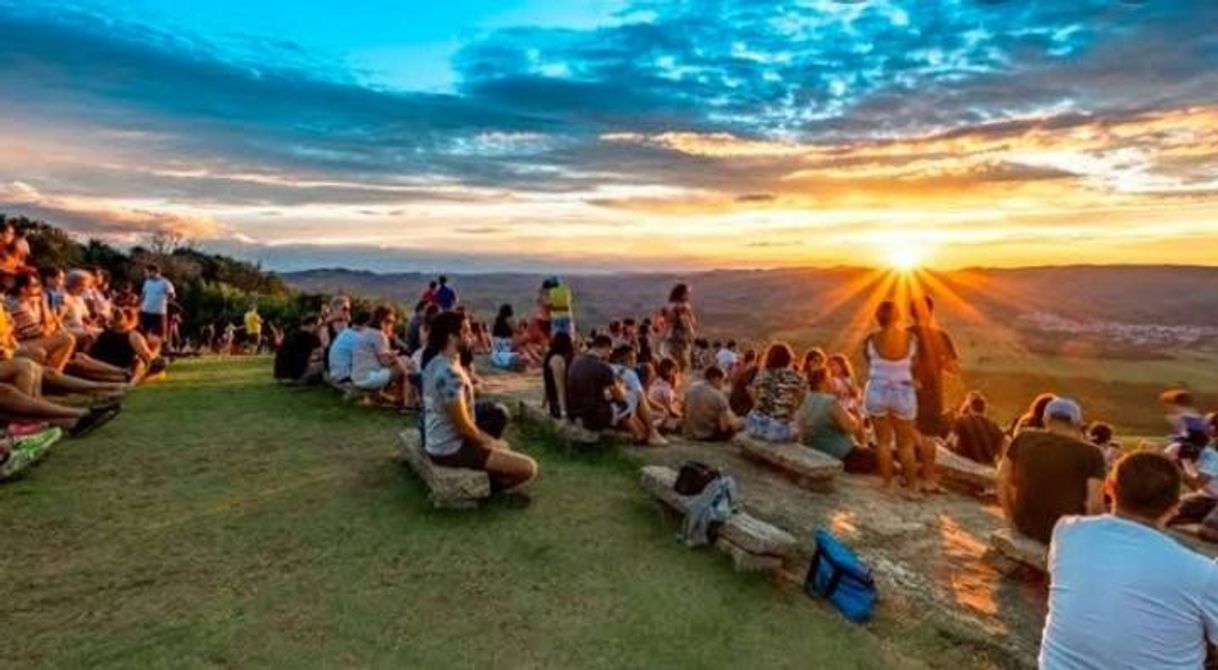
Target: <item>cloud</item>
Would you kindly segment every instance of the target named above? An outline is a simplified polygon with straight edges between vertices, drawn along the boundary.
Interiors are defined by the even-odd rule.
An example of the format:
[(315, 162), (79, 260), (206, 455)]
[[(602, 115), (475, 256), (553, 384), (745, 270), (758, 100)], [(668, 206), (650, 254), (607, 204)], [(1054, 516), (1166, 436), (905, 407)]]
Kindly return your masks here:
[(143, 235), (156, 232), (171, 232), (193, 240), (213, 238), (225, 232), (225, 228), (217, 222), (208, 218), (135, 207), (127, 207), (95, 201), (47, 196), (27, 184), (18, 181), (0, 185), (0, 207), (10, 214), (20, 214), (32, 218), (52, 221), (71, 232), (85, 236), (127, 241), (132, 241)]

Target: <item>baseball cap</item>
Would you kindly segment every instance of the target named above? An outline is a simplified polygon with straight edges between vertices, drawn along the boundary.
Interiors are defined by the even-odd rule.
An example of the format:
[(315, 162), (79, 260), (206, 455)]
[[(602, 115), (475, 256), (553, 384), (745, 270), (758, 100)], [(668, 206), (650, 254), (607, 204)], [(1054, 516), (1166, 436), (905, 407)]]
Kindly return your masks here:
[(1081, 406), (1075, 401), (1069, 398), (1063, 397), (1058, 397), (1053, 400), (1045, 407), (1043, 415), (1046, 420), (1054, 420), (1065, 421), (1077, 426), (1082, 426), (1084, 422), (1082, 410)]

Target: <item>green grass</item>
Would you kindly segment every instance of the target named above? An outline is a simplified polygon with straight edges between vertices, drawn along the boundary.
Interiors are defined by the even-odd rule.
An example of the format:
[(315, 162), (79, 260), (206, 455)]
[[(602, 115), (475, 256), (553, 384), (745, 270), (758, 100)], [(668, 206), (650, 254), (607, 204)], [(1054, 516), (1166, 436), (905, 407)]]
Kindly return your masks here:
[[(684, 551), (635, 485), (635, 466), (621, 455), (570, 458), (536, 438), (524, 446), (543, 464), (532, 507), (521, 510), (494, 505), (475, 512), (431, 511), (418, 482), (390, 460), (403, 419), (392, 414), (345, 405), (327, 391), (281, 389), (268, 382), (268, 361), (256, 360), (195, 361), (176, 364), (168, 382), (136, 391), (121, 418), (86, 439), (62, 443), (48, 461), (26, 479), (0, 487), (0, 619), (3, 623), (0, 666), (5, 667), (644, 667), (890, 667), (898, 656), (870, 630), (849, 625), (826, 608), (756, 577), (737, 576), (720, 554)], [(920, 661), (943, 652), (925, 639), (900, 642)]]

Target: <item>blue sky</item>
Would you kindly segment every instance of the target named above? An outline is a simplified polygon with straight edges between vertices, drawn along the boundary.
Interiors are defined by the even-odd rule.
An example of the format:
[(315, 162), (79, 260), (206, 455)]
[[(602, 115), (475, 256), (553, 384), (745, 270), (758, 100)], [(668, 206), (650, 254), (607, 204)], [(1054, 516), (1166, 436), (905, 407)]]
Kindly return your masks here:
[(1201, 250), (1218, 240), (1211, 218), (1218, 192), (1218, 3), (1208, 1), (832, 0), (589, 1), (297, 2), (0, 2), (0, 87), (9, 92), (0, 115), (0, 211), (39, 216), (83, 235), (130, 243), (155, 230), (176, 230), (204, 246), (290, 268), (337, 264), (378, 269), (633, 268), (869, 263), (895, 253), (915, 253), (940, 266), (1072, 262), (1216, 262)]

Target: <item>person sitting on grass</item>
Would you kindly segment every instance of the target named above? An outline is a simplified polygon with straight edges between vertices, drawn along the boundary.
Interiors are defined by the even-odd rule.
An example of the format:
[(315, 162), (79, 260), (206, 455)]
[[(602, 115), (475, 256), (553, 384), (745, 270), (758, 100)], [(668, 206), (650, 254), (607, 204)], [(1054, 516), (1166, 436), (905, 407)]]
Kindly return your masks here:
[(356, 345), (361, 339), (371, 315), (362, 311), (350, 318), (349, 325), (337, 333), (330, 345), (327, 354), (328, 371), (331, 383), (341, 385), (351, 381)]
[(765, 354), (764, 363), (753, 384), (756, 405), (746, 417), (746, 430), (751, 437), (765, 441), (779, 443), (793, 441), (796, 435), (795, 417), (805, 392), (805, 381), (792, 367), (794, 356), (788, 344), (780, 342), (771, 345)]
[(1174, 461), (1180, 471), (1183, 483), (1192, 492), (1181, 500), (1178, 510), (1167, 523), (1171, 526), (1201, 524), (1198, 534), (1201, 538), (1211, 542), (1218, 542), (1218, 450), (1212, 445), (1204, 445), (1197, 450), (1195, 458), (1188, 459), (1180, 458), (1178, 454), (1165, 454), (1169, 459)]
[(1005, 449), (1008, 438), (999, 426), (987, 414), (989, 401), (978, 391), (970, 391), (958, 411), (952, 425), (947, 444), (952, 451), (974, 462), (986, 465), (995, 465)]
[(655, 427), (645, 390), (636, 370), (637, 360), (634, 349), (629, 344), (621, 344), (614, 349), (610, 356), (610, 363), (625, 389), (626, 397), (624, 403), (614, 403), (615, 411), (614, 424), (630, 432), (638, 443), (650, 446), (667, 446), (667, 440), (661, 436)]
[(804, 445), (842, 461), (846, 473), (873, 473), (878, 465), (875, 450), (861, 446), (866, 441), (863, 422), (848, 410), (835, 391), (832, 374), (827, 366), (809, 370), (807, 383), (809, 390), (798, 413), (798, 425), (799, 441)]
[(731, 379), (734, 375), (739, 361), (739, 357), (737, 351), (737, 343), (733, 340), (728, 340), (720, 346), (716, 348), (715, 358), (713, 364), (718, 367), (725, 375), (727, 379)]
[(814, 347), (806, 351), (798, 367), (798, 372), (806, 377), (808, 376), (810, 372), (826, 365), (827, 357), (824, 351), (818, 347)]
[(472, 335), (468, 320), (464, 315), (454, 312), (446, 312), (437, 316), (431, 324), (423, 357), (425, 364), (422, 375), (423, 397), (423, 434), (424, 448), (429, 458), (437, 465), (487, 471), (495, 492), (516, 491), (538, 475), (538, 464), (530, 457), (513, 451), (503, 437), (509, 415), (502, 406), (494, 403), (475, 403), (473, 386), (460, 361), (460, 352)]
[(161, 357), (159, 344), (149, 342), (136, 328), (136, 317), (134, 311), (128, 308), (118, 308), (113, 310), (109, 327), (98, 335), (91, 348), (90, 355), (98, 360), (123, 370), (130, 374), (132, 383), (139, 383), (149, 376), (156, 375), (165, 369), (166, 365), (165, 359)]
[(359, 335), (353, 350), (351, 379), (354, 387), (362, 391), (386, 394), (396, 406), (406, 408), (408, 402), (406, 377), (408, 372), (405, 364), (398, 357), (390, 345), (396, 323), (396, 315), (393, 307), (382, 305), (376, 307), (368, 325)]
[(1192, 460), (1200, 448), (1210, 441), (1204, 415), (1197, 409), (1192, 392), (1185, 388), (1170, 388), (1162, 393), (1159, 398), (1166, 411), (1166, 419), (1172, 429), (1170, 437), (1171, 443), (1167, 449), (1170, 456)]
[(324, 369), (322, 357), (323, 349), (319, 331), (319, 316), (311, 314), (302, 318), (299, 327), (285, 337), (284, 343), (276, 352), (274, 363), (274, 376), (276, 380), (299, 385), (313, 384), (321, 380)]
[[(829, 356), (825, 361), (825, 366), (828, 370), (830, 383), (833, 392), (845, 408), (852, 413), (858, 414), (861, 397), (855, 378), (853, 368), (848, 359), (845, 355), (839, 353)], [(810, 373), (805, 373), (806, 377), (810, 378)]]
[(1045, 430), (1024, 430), (1012, 442), (1000, 462), (997, 474), (997, 493), (1008, 523), (1021, 534), (1046, 544), (1050, 541), (1053, 528), (1060, 518), (1067, 515), (1098, 514), (1104, 511), (1103, 486), (1106, 470), (1103, 455), (1098, 448), (1082, 440), (1083, 416), (1080, 406), (1070, 398), (1058, 397), (1047, 404), (1044, 412)]
[(719, 367), (711, 365), (703, 373), (703, 379), (693, 383), (686, 389), (683, 400), (682, 432), (684, 436), (690, 439), (709, 442), (720, 442), (729, 440), (744, 427), (744, 421), (732, 413), (725, 389), (726, 374)]
[(21, 272), (14, 277), (5, 305), (12, 320), (15, 336), (19, 342), (23, 353), (57, 370), (64, 370), (75, 351), (75, 339), (67, 332), (59, 328), (53, 315), (49, 312), (38, 274), (30, 272)]
[(516, 342), (517, 332), (512, 320), (514, 313), (511, 305), (506, 303), (501, 305), (491, 330), (491, 349), (490, 362), (493, 367), (505, 370), (516, 371), (523, 371), (527, 366), (526, 358), (516, 351)]
[(92, 279), (89, 273), (79, 270), (73, 270), (67, 277), (63, 289), (60, 313), (63, 326), (76, 340), (78, 349), (88, 351), (93, 340), (98, 336), (102, 329), (97, 327), (91, 322), (92, 318), (86, 298)]
[(674, 431), (681, 427), (683, 416), (683, 408), (676, 389), (680, 386), (680, 372), (677, 362), (671, 358), (663, 358), (656, 368), (656, 377), (648, 390), (648, 397), (651, 407), (655, 410), (654, 415), (662, 431)]
[(569, 367), (566, 388), (566, 405), (569, 419), (582, 423), (585, 429), (599, 432), (613, 427), (615, 418), (613, 402), (626, 403), (626, 390), (607, 362), (611, 352), (612, 340), (608, 335), (599, 334), (593, 338), (590, 348), (583, 354), (575, 358)]
[(1067, 516), (1058, 522), (1053, 532), (1049, 561), (1050, 586), (1048, 607), (1039, 654), (1039, 667), (1045, 670), (1092, 668), (1097, 670), (1196, 669), (1207, 667), (1207, 648), (1218, 636), (1218, 563), (1185, 547), (1162, 532), (1162, 526), (1176, 509), (1181, 481), (1177, 469), (1165, 456), (1151, 452), (1136, 452), (1121, 457), (1106, 484), (1114, 503), (1114, 513), (1090, 517)]

